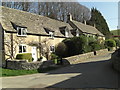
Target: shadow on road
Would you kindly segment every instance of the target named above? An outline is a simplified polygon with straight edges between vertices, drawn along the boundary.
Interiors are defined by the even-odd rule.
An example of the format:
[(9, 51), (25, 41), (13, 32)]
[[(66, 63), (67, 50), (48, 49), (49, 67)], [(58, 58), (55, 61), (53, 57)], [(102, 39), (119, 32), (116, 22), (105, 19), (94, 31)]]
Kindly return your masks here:
[(61, 74), (76, 73), (80, 73), (80, 75), (70, 78), (64, 81), (60, 82), (46, 88), (118, 88), (118, 86), (120, 86), (118, 82), (120, 80), (120, 76), (119, 76), (120, 74), (114, 70), (112, 69), (112, 65), (110, 61), (111, 60), (104, 60), (102, 61), (92, 62), (86, 63), (82, 63), (74, 65), (72, 65), (68, 67), (62, 68), (58, 70), (49, 72), (48, 75), (51, 74)]

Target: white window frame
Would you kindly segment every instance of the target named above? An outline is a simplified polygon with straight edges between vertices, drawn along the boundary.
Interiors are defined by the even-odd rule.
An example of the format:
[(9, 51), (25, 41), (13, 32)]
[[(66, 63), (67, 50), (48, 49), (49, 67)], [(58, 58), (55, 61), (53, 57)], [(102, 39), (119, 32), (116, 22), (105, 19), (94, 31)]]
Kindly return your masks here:
[[(27, 28), (25, 28), (17, 27), (17, 36), (27, 36)], [(21, 30), (21, 35), (19, 34), (19, 30)], [(23, 30), (25, 30), (25, 34), (23, 34)]]
[(76, 31), (76, 36), (79, 37), (79, 33), (80, 33), (78, 29)]
[(69, 37), (69, 31), (65, 30), (65, 37)]
[[(51, 47), (50, 45), (50, 52), (55, 52), (55, 46), (52, 45)], [(53, 51), (51, 48), (53, 47)]]
[(54, 32), (50, 31), (49, 32), (50, 38), (54, 39)]
[[(19, 53), (25, 53), (27, 52), (27, 45), (23, 44), (20, 44), (19, 47)], [(20, 46), (22, 46), (22, 51), (20, 52)], [(26, 47), (25, 50), (26, 48), (25, 52), (24, 52), (23, 48)]]

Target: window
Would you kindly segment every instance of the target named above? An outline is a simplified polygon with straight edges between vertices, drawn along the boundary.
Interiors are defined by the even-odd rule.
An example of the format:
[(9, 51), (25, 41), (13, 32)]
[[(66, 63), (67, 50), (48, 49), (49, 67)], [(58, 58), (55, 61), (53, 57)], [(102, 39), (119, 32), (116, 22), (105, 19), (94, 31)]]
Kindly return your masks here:
[(79, 37), (79, 30), (77, 28), (76, 32), (76, 36)]
[(26, 51), (26, 46), (24, 45), (19, 45), (19, 53), (25, 53)]
[(55, 52), (55, 47), (54, 46), (50, 46), (50, 52)]
[(50, 31), (49, 30), (49, 34), (51, 38), (54, 38), (54, 32)]
[(25, 28), (17, 27), (17, 35), (20, 36), (26, 36), (27, 34), (27, 29)]
[(66, 28), (65, 31), (65, 37), (69, 37), (69, 32)]

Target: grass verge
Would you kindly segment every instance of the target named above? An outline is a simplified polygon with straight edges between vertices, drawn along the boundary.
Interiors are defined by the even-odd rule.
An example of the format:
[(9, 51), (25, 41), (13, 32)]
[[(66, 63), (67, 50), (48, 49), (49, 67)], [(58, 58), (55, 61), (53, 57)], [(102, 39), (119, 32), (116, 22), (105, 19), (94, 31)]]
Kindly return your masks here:
[(0, 74), (2, 77), (9, 76), (15, 76), (24, 75), (38, 73), (38, 71), (36, 70), (12, 70), (8, 69), (0, 68), (0, 73), (3, 73), (1, 74)]
[(0, 68), (0, 77), (2, 77), (15, 76), (26, 75), (38, 73), (46, 73), (46, 72), (58, 69), (58, 67), (50, 67), (48, 68), (47, 68), (39, 70), (14, 70), (8, 69)]

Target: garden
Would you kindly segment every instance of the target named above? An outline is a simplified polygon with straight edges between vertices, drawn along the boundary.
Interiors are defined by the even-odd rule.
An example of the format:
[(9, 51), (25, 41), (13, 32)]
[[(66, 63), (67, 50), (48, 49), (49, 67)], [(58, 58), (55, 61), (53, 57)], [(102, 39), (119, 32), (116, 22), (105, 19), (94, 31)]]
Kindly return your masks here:
[(79, 36), (81, 37), (76, 37), (64, 39), (63, 41), (56, 46), (55, 51), (55, 52), (51, 54), (51, 59), (55, 61), (57, 63), (58, 61), (58, 64), (62, 62), (62, 58), (64, 58), (72, 56), (86, 53), (90, 52), (94, 52), (94, 55), (96, 55), (96, 51), (102, 49), (108, 49), (108, 51), (114, 50), (113, 49), (113, 47), (117, 47), (116, 48), (120, 47), (120, 40), (115, 38), (105, 39), (107, 40), (100, 41), (96, 35), (96, 37), (92, 37), (92, 36), (87, 37), (84, 35)]

